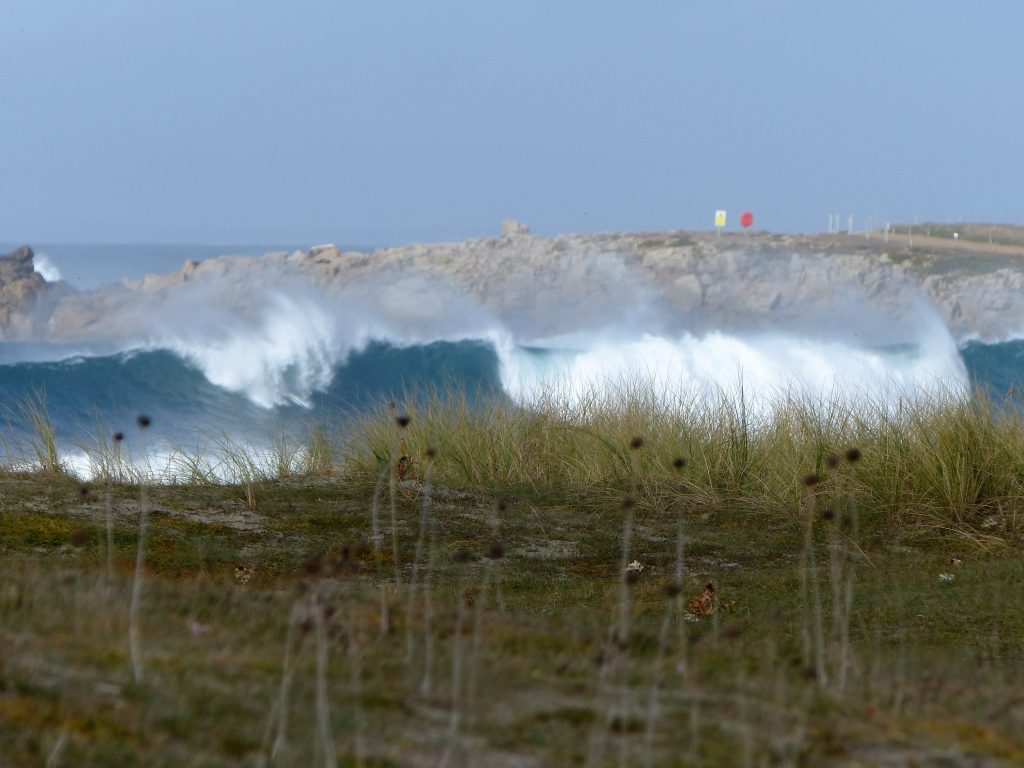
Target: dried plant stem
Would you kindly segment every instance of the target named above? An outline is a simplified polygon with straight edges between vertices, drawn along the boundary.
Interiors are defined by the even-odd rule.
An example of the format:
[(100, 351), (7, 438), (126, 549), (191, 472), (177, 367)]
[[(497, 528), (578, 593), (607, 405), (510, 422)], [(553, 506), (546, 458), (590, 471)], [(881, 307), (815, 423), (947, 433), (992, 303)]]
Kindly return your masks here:
[(691, 705), (689, 715), (690, 742), (688, 755), (690, 761), (697, 764), (699, 755), (701, 715), (700, 710), (700, 702), (698, 697), (694, 696), (691, 700)]
[(432, 578), (435, 566), (435, 560), (437, 525), (436, 517), (432, 517), (429, 522), (427, 565), (425, 571), (423, 587), (424, 599), (423, 629), (424, 643), (424, 667), (420, 685), (420, 694), (425, 697), (429, 696), (432, 688), (432, 673), (434, 660), (433, 613), (433, 607)]
[(632, 701), (628, 678), (628, 657), (623, 659), (622, 692), (620, 700), (620, 728), (619, 751), (619, 768), (626, 768), (629, 762), (628, 738), (631, 707)]
[(630, 706), (630, 690), (628, 682), (630, 621), (631, 608), (629, 574), (628, 568), (634, 519), (633, 503), (628, 503), (625, 511), (622, 541), (622, 558), (620, 563), (618, 649), (621, 653), (621, 665), (622, 685), (619, 703), (621, 730), (619, 760), (620, 766), (626, 766), (628, 741), (626, 737)]
[(451, 754), (456, 747), (462, 712), (462, 677), (463, 669), (462, 632), (465, 614), (463, 600), (465, 581), (461, 578), (457, 584), (455, 618), (453, 637), (452, 667), (451, 674), (451, 714), (449, 723), (448, 742), (440, 763), (441, 768), (445, 768), (448, 764)]
[(268, 725), (268, 733), (264, 741), (270, 741), (270, 733), (275, 731), (268, 760), (268, 764), (272, 765), (283, 752), (286, 745), (286, 738), (290, 691), (293, 674), (293, 652), (295, 640), (295, 631), (300, 610), (298, 603), (293, 607), (288, 623), (282, 669), (281, 685)]
[(482, 619), (483, 609), (491, 579), (494, 562), (488, 561), (484, 575), (474, 606), (474, 611), (470, 657), (468, 665), (467, 696), (466, 712), (471, 717), (475, 717), (477, 710), (476, 695), (477, 691), (480, 651), (482, 643)]
[(631, 448), (630, 460), (631, 474), (631, 493), (623, 502), (624, 515), (621, 550), (619, 589), (619, 641), (622, 646), (628, 643), (630, 626), (630, 614), (629, 573), (628, 569), (635, 516), (635, 507), (637, 496), (639, 470), (638, 453), (643, 441), (639, 438), (634, 438)]
[(323, 752), (324, 768), (336, 768), (337, 762), (330, 720), (329, 702), (327, 686), (327, 668), (328, 664), (326, 624), (324, 614), (323, 606), (318, 600), (313, 611), (316, 636), (316, 696), (317, 730), (319, 739)]
[(851, 567), (846, 578), (844, 601), (844, 618), (839, 639), (839, 655), (838, 686), (840, 693), (845, 691), (848, 670), (851, 662), (850, 657), (850, 647), (849, 628), (852, 609), (854, 590), (854, 573)]
[(737, 701), (738, 709), (738, 717), (741, 729), (742, 747), (742, 768), (752, 768), (754, 751), (754, 724), (749, 713), (749, 698), (745, 689), (747, 687), (745, 675), (741, 673), (738, 686), (740, 690)]
[(365, 718), (360, 699), (361, 691), (362, 659), (358, 618), (354, 602), (351, 602), (349, 608), (348, 655), (350, 673), (351, 696), (353, 701), (355, 726), (354, 741), (355, 760), (357, 768), (362, 768), (365, 764)]
[(679, 627), (678, 650), (684, 680), (688, 670), (687, 663), (688, 646), (685, 621), (683, 621), (683, 589), (686, 572), (685, 557), (685, 510), (680, 508), (677, 516), (676, 547), (676, 556), (674, 573), (675, 587), (678, 591), (674, 601), (675, 613)]
[(67, 732), (62, 730), (59, 735), (49, 755), (45, 764), (45, 768), (56, 768), (59, 766), (61, 757), (67, 740)]
[(814, 548), (813, 531), (809, 537), (808, 549), (811, 587), (813, 604), (814, 629), (815, 667), (816, 676), (820, 685), (825, 686), (828, 682), (828, 678), (825, 660), (825, 650), (823, 609)]
[(620, 643), (624, 644), (628, 642), (630, 626), (630, 614), (629, 573), (628, 569), (631, 545), (632, 532), (634, 521), (634, 513), (632, 504), (628, 504), (625, 512), (623, 525), (619, 582), (619, 615), (618, 638)]
[(113, 566), (114, 532), (112, 502), (112, 480), (108, 478), (106, 483), (105, 502), (105, 521), (106, 543), (106, 566), (108, 598), (113, 585)]
[(599, 758), (603, 754), (607, 736), (614, 719), (614, 711), (613, 704), (607, 690), (607, 683), (612, 671), (612, 660), (616, 646), (616, 631), (613, 629), (607, 633), (601, 653), (595, 689), (595, 697), (594, 708), (599, 709), (605, 703), (605, 717), (603, 721), (596, 719), (591, 729), (588, 740), (588, 751), (586, 763), (587, 768), (591, 768), (596, 765)]
[[(843, 619), (843, 598), (844, 580), (845, 550), (836, 525), (831, 526), (831, 541), (829, 547), (829, 573), (832, 590), (832, 638), (835, 643), (840, 636)], [(838, 666), (839, 660), (835, 656), (838, 651), (837, 647), (833, 654), (833, 660)]]
[[(397, 525), (396, 496), (396, 483), (395, 472), (391, 470), (389, 485), (390, 511), (390, 518), (392, 545), (392, 551), (395, 591), (398, 597), (401, 591), (401, 580)], [(394, 468), (394, 462), (392, 459), (392, 465)]]
[(904, 635), (901, 629), (900, 636), (900, 648), (896, 676), (896, 690), (893, 700), (891, 709), (893, 717), (897, 717), (902, 714), (907, 685), (906, 662), (906, 647), (904, 643)]
[[(852, 615), (855, 579), (855, 556), (853, 551), (844, 549), (844, 561), (846, 565), (845, 590), (843, 597), (843, 621), (840, 628), (839, 643), (839, 652), (838, 687), (840, 692), (845, 692), (848, 671), (852, 661), (850, 655), (850, 640), (849, 629)], [(851, 500), (849, 507), (849, 512), (854, 552), (858, 546), (859, 534), (859, 520), (858, 509), (855, 501)]]
[(139, 684), (143, 679), (143, 666), (139, 622), (139, 611), (141, 600), (148, 520), (147, 488), (145, 482), (140, 482), (140, 500), (137, 554), (129, 612), (129, 641), (134, 683)]
[[(803, 550), (801, 554), (801, 583), (803, 598), (804, 625), (803, 630), (805, 662), (809, 667), (813, 640), (813, 659), (815, 675), (819, 685), (826, 686), (828, 678), (825, 662), (825, 646), (822, 605), (814, 543), (814, 520), (815, 510), (814, 493), (809, 492), (805, 501), (805, 533)], [(809, 593), (811, 607), (809, 612), (807, 606)]]
[(380, 497), (384, 483), (391, 470), (391, 462), (379, 474), (375, 485), (371, 503), (371, 539), (373, 544), (375, 563), (379, 566), (381, 559), (381, 536), (379, 515)]
[(667, 640), (673, 612), (673, 601), (669, 601), (666, 608), (658, 635), (658, 647), (654, 663), (645, 728), (644, 753), (644, 766), (652, 766), (653, 739), (658, 717), (659, 692), (662, 681), (662, 672), (663, 662), (667, 646)]
[(801, 604), (801, 636), (803, 656), (803, 664), (805, 669), (810, 669), (813, 655), (812, 648), (812, 637), (810, 611), (809, 560), (810, 555), (808, 541), (811, 535), (809, 524), (805, 524), (805, 534), (803, 546), (801, 550), (799, 571), (800, 575)]
[(415, 646), (413, 623), (416, 596), (419, 583), (419, 576), (425, 544), (430, 510), (432, 489), (431, 480), (433, 462), (428, 462), (424, 475), (424, 487), (419, 524), (419, 532), (415, 550), (409, 587), (406, 597), (405, 636), (406, 644), (406, 662), (410, 662), (414, 656)]

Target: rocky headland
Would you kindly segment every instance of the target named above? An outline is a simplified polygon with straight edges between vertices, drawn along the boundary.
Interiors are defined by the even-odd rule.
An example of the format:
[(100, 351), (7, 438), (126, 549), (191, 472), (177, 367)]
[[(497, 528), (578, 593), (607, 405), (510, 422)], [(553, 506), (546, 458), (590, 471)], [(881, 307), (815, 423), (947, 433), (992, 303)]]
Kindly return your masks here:
[(118, 340), (147, 313), (199, 297), (230, 311), (249, 312), (271, 291), (285, 284), (312, 286), (327, 300), (393, 303), (426, 314), (444, 310), (456, 296), (475, 304), (526, 339), (602, 324), (671, 327), (700, 331), (729, 326), (757, 328), (785, 327), (788, 323), (841, 325), (851, 318), (878, 317), (880, 330), (893, 329), (929, 313), (938, 314), (957, 340), (974, 337), (989, 341), (1024, 332), (1024, 230), (1015, 230), (1007, 241), (991, 243), (903, 232), (884, 238), (882, 233), (797, 235), (688, 232), (585, 234), (540, 237), (516, 222), (505, 222), (501, 236), (454, 243), (405, 245), (363, 254), (325, 245), (302, 252), (274, 252), (259, 258), (225, 256), (201, 262), (187, 261), (179, 271), (81, 292), (42, 279), (33, 269), (30, 247), (0, 258), (0, 341)]

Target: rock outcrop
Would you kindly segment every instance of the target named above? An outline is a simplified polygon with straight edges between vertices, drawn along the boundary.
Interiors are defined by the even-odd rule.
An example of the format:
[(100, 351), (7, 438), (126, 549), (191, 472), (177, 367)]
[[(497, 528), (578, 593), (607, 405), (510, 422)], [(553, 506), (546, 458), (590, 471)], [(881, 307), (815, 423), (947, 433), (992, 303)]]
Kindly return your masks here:
[(296, 253), (275, 252), (260, 258), (226, 256), (201, 262), (187, 261), (180, 271), (82, 293), (60, 296), (41, 318), (30, 313), (46, 283), (32, 271), (30, 250), (24, 249), (0, 261), (0, 339), (20, 338), (33, 334), (61, 342), (84, 338), (114, 338), (145, 309), (173, 303), (185, 295), (201, 296), (202, 286), (229, 285), (237, 289), (213, 299), (243, 313), (284, 282), (313, 283), (325, 297), (359, 296), (369, 302), (400, 296), (410, 309), (428, 312), (449, 301), (441, 286), (470, 299), (523, 338), (537, 338), (594, 326), (702, 330), (727, 327), (776, 328), (799, 322), (802, 328), (824, 325), (841, 326), (852, 319), (862, 328), (866, 317), (877, 317), (880, 330), (914, 321), (932, 303), (956, 338), (996, 339), (1024, 329), (1024, 250), (1003, 246), (989, 252), (979, 244), (933, 242), (919, 248), (843, 235), (796, 236), (763, 234), (631, 233), (538, 237), (518, 222), (504, 222), (501, 237), (431, 245), (417, 244), (364, 253), (343, 251), (329, 244)]
[(33, 331), (32, 312), (36, 307), (39, 299), (46, 290), (48, 284), (34, 269), (34, 252), (29, 246), (22, 247), (4, 256), (0, 256), (0, 334), (0, 338), (16, 338), (31, 335)]

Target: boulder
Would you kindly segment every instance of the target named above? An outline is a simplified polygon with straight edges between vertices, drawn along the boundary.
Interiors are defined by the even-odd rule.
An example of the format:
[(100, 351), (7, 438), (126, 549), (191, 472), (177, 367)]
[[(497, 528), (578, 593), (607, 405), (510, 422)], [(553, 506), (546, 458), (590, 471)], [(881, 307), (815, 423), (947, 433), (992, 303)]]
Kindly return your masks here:
[(508, 239), (519, 237), (529, 236), (530, 232), (529, 227), (525, 224), (516, 220), (509, 219), (503, 221), (501, 228), (502, 237)]
[(32, 325), (29, 313), (36, 301), (46, 290), (47, 283), (34, 269), (34, 252), (29, 246), (23, 246), (4, 256), (0, 256), (0, 339), (7, 340), (23, 337), (31, 333)]

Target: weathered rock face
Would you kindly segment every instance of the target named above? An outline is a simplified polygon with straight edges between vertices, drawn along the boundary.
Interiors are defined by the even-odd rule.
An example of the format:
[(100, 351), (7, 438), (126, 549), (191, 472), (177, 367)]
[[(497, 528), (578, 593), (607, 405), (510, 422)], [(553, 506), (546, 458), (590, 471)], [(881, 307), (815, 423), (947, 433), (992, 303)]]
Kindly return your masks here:
[(0, 256), (0, 334), (0, 338), (29, 336), (33, 333), (31, 311), (40, 297), (46, 289), (47, 283), (34, 269), (34, 253), (30, 247), (24, 246), (4, 256)]
[(922, 281), (923, 290), (941, 309), (948, 326), (957, 338), (977, 337), (985, 341), (1024, 335), (1024, 264), (1020, 269), (1004, 268), (983, 274), (925, 275)]
[(10, 255), (0, 270), (0, 338), (19, 338), (35, 332), (55, 341), (118, 338), (153, 310), (195, 296), (237, 313), (255, 312), (258, 304), (287, 281), (311, 284), (340, 303), (357, 296), (365, 303), (401, 300), (411, 312), (443, 311), (451, 298), (445, 289), (469, 298), (522, 338), (536, 338), (601, 327), (629, 327), (650, 331), (784, 328), (793, 323), (804, 329), (878, 326), (879, 338), (917, 320), (932, 304), (956, 338), (996, 339), (1024, 328), (1024, 251), (978, 257), (964, 249), (901, 251), (891, 245), (844, 236), (709, 235), (682, 232), (569, 235), (547, 238), (531, 235), (526, 227), (512, 222), (503, 227), (503, 237), (433, 245), (417, 244), (365, 253), (340, 251), (332, 245), (317, 246), (306, 253), (272, 253), (258, 259), (230, 255), (198, 263), (190, 261), (178, 272), (52, 299), (43, 324), (29, 320), (45, 284), (32, 270), (31, 251)]

